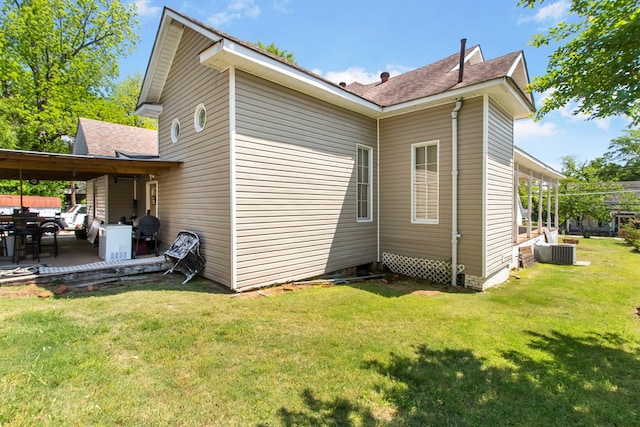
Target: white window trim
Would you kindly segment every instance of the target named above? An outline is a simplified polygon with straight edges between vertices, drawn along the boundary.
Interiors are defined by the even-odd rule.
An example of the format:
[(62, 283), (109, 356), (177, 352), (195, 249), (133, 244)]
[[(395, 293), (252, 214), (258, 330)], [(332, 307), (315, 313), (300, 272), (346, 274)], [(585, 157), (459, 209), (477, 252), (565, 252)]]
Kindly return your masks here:
[[(174, 118), (172, 122), (171, 129), (171, 139), (173, 143), (177, 143), (179, 140), (181, 132), (181, 126), (180, 122), (178, 118)], [(176, 129), (178, 129), (177, 133)]]
[[(206, 125), (206, 109), (203, 103), (199, 103), (196, 107), (194, 114), (194, 127), (196, 132), (200, 132), (203, 131)], [(199, 120), (199, 113), (203, 110), (205, 114), (204, 118), (204, 122), (201, 126)]]
[[(411, 222), (417, 224), (439, 224), (439, 198), (440, 194), (439, 187), (439, 171), (440, 167), (439, 154), (439, 140), (434, 140), (420, 143), (415, 143), (411, 145)], [(415, 189), (415, 175), (416, 157), (415, 159), (416, 148), (432, 146), (432, 144), (436, 146), (436, 203), (436, 219), (420, 219), (416, 218), (416, 207), (415, 202), (416, 198)]]
[[(373, 222), (373, 148), (369, 146), (361, 144), (357, 144), (356, 151), (356, 212), (357, 222)], [(366, 151), (368, 155), (368, 162), (369, 166), (368, 175), (368, 193), (367, 216), (363, 217), (358, 216), (359, 203), (358, 196), (358, 188), (360, 181), (358, 160), (359, 158), (359, 152), (361, 148)]]

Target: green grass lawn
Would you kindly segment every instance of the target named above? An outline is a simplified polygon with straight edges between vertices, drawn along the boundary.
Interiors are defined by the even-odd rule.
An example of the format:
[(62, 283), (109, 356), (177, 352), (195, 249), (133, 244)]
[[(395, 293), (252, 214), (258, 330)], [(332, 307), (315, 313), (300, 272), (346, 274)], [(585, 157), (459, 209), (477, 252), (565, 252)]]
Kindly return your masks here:
[[(542, 265), (519, 271), (506, 283), (482, 293), (462, 292), (414, 281), (368, 282), (274, 293), (269, 296), (234, 296), (200, 278), (182, 286), (182, 276), (161, 276), (160, 282), (136, 283), (48, 299), (26, 296), (0, 299), (0, 426), (46, 425), (319, 426), (550, 426), (640, 426), (640, 319), (635, 308), (640, 306), (640, 255), (618, 239), (589, 239), (580, 240), (577, 259), (592, 261), (589, 267)], [(27, 293), (27, 287), (0, 288), (4, 295)]]

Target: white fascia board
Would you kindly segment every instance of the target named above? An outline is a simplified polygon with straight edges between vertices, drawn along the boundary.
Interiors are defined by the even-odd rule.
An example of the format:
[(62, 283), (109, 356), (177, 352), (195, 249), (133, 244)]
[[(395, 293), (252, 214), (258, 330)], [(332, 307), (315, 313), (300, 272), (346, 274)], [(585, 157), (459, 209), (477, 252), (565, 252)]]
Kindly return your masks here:
[(163, 106), (160, 104), (150, 104), (148, 103), (140, 105), (135, 111), (135, 114), (143, 117), (156, 118), (163, 112)]
[(515, 98), (517, 102), (510, 102), (511, 106), (518, 107), (518, 111), (513, 111), (513, 108), (506, 109), (513, 112), (515, 118), (527, 117), (532, 111), (531, 106), (524, 101), (521, 94), (513, 89), (512, 85), (504, 78), (500, 78), (471, 86), (465, 87), (431, 96), (414, 100), (404, 103), (383, 108), (382, 116), (385, 118), (405, 113), (409, 111), (413, 111), (445, 104), (452, 102), (459, 98), (469, 98), (488, 94), (499, 100), (506, 94), (509, 98)]
[(215, 42), (216, 42), (222, 39), (222, 37), (216, 33), (205, 28), (200, 25), (196, 25), (191, 21), (175, 13), (168, 9), (165, 15), (174, 21), (178, 22), (183, 25), (202, 35)]
[(554, 169), (550, 166), (537, 159), (516, 146), (514, 146), (514, 162), (519, 165), (527, 169), (531, 172), (535, 172), (551, 179), (557, 179), (557, 180), (565, 178), (563, 174)]
[[(472, 50), (469, 54), (465, 55), (464, 60), (465, 63), (470, 62), (468, 63), (472, 65), (474, 64), (484, 62), (484, 58), (482, 54), (482, 52), (479, 45)], [(479, 54), (480, 60), (478, 61), (471, 61), (471, 57), (472, 58), (477, 54)], [(453, 71), (458, 70), (460, 66), (460, 63), (458, 63), (450, 70)]]
[(375, 118), (382, 111), (381, 107), (338, 87), (334, 84), (295, 68), (227, 39), (222, 39), (200, 54), (200, 62), (205, 65), (210, 66), (221, 72), (232, 66), (239, 69), (328, 102)]
[(515, 71), (518, 66), (524, 66), (522, 53), (520, 53), (512, 65), (507, 73), (507, 76), (511, 77)]

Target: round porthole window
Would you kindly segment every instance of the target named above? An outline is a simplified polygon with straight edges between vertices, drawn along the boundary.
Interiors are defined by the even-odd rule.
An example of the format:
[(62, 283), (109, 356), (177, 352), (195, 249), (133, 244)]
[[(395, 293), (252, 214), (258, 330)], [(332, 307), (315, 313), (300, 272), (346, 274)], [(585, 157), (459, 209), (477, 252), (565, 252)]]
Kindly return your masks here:
[(206, 121), (206, 110), (205, 106), (201, 102), (196, 108), (194, 115), (194, 125), (196, 132), (200, 132), (204, 129)]
[(172, 123), (171, 132), (171, 138), (173, 143), (177, 143), (179, 139), (180, 135), (180, 124), (179, 119), (175, 118)]

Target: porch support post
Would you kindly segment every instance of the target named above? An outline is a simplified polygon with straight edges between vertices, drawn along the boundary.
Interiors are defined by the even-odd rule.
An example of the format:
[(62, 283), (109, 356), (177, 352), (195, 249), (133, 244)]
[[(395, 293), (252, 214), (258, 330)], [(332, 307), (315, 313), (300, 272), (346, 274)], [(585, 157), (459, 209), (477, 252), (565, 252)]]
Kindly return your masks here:
[(538, 180), (538, 187), (539, 185), (538, 194), (539, 199), (538, 208), (538, 219), (537, 224), (538, 234), (542, 234), (543, 222), (543, 214), (542, 216), (544, 203), (543, 190), (543, 185), (542, 176), (541, 174)]
[(513, 178), (514, 182), (513, 187), (513, 207), (512, 230), (512, 243), (518, 243), (519, 225), (519, 215), (521, 218), (521, 214), (518, 209), (519, 203), (519, 190), (519, 164), (516, 164), (513, 173)]
[(528, 193), (527, 216), (527, 238), (531, 238), (532, 226), (532, 183), (533, 179), (532, 172), (530, 169), (528, 179)]
[(560, 197), (560, 193), (559, 195), (560, 190), (560, 186), (557, 181), (556, 181), (554, 186), (556, 194), (556, 228), (560, 230), (560, 212), (558, 200)]
[(547, 227), (550, 231), (552, 227), (552, 221), (551, 200), (551, 189), (552, 191), (550, 179), (546, 184), (547, 194)]

